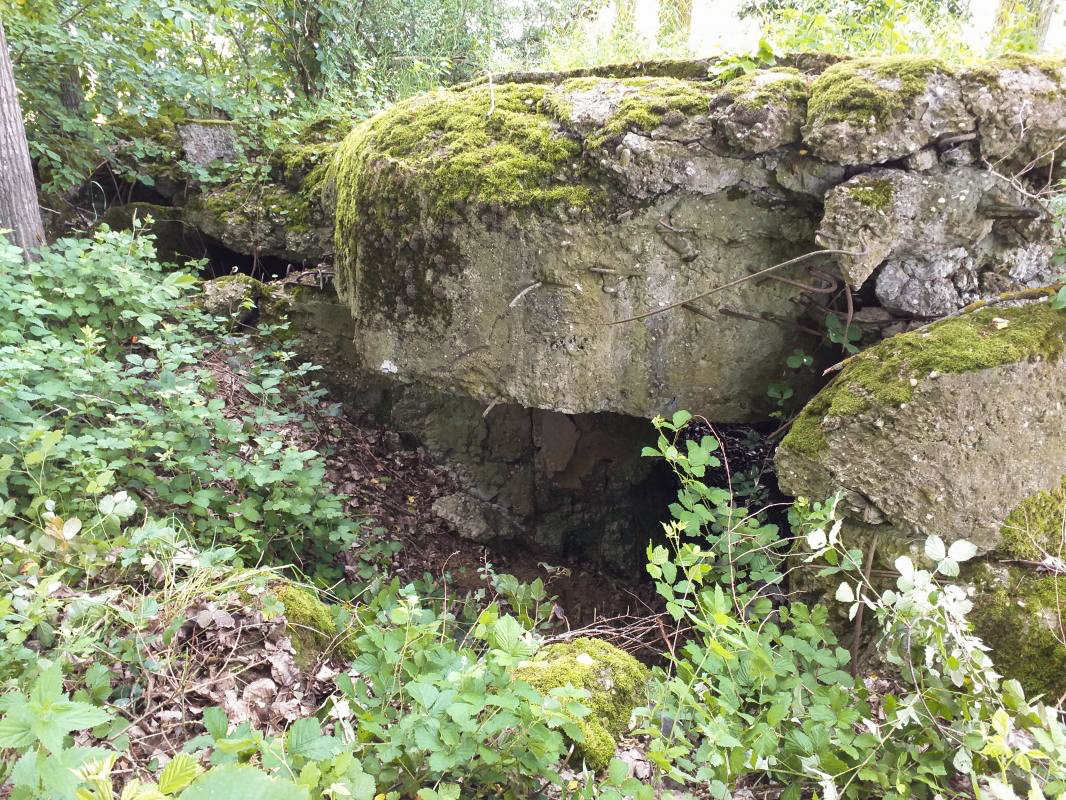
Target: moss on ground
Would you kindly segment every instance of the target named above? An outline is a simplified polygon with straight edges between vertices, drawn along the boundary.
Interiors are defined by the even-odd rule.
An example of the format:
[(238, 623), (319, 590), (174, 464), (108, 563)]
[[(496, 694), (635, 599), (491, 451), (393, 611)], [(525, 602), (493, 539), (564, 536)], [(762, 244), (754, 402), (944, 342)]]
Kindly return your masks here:
[(930, 76), (939, 73), (949, 75), (954, 73), (942, 60), (924, 57), (907, 56), (903, 57), (855, 59), (832, 65), (811, 85), (808, 107), (808, 124), (820, 124), (847, 122), (870, 129), (883, 129), (892, 116), (910, 109), (914, 100), (926, 89)]
[(894, 196), (895, 189), (891, 181), (880, 179), (872, 179), (847, 188), (849, 195), (858, 203), (873, 210), (882, 211), (890, 205)]
[(321, 601), (309, 590), (290, 583), (284, 583), (271, 587), (271, 591), (283, 605), (289, 637), (293, 645), (297, 665), (304, 670), (325, 655), (338, 656), (347, 661), (354, 659), (358, 653), (353, 638), (338, 631), (329, 606)]
[(979, 595), (970, 617), (975, 632), (992, 650), (992, 659), (996, 668), (1004, 677), (1017, 679), (1030, 696), (1041, 694), (1045, 702), (1055, 702), (1066, 690), (1066, 643), (1063, 639), (1063, 626), (1066, 621), (1066, 578), (1061, 576), (1035, 577), (1029, 570), (1011, 565), (1006, 568), (1006, 580), (978, 583)]
[(577, 746), (578, 751), (591, 767), (599, 771), (607, 766), (616, 749), (616, 739), (627, 730), (633, 709), (646, 701), (647, 669), (627, 653), (604, 641), (590, 638), (580, 638), (570, 642), (550, 645), (539, 653), (533, 662), (516, 670), (515, 677), (530, 684), (543, 695), (554, 689), (570, 686), (588, 691), (591, 696), (584, 702), (592, 712), (582, 719), (575, 721), (584, 738)]
[(796, 105), (808, 102), (809, 92), (807, 82), (796, 68), (781, 67), (768, 70), (759, 70), (731, 80), (721, 89), (722, 95), (729, 95), (746, 107), (755, 110), (771, 106)]
[[(1066, 348), (1066, 313), (1053, 309), (1046, 303), (1036, 303), (1017, 308), (989, 308), (934, 324), (926, 330), (897, 335), (849, 359), (839, 376), (819, 393), (803, 410), (781, 445), (809, 457), (815, 457), (827, 447), (823, 426), (823, 418), (852, 416), (874, 407), (893, 406), (909, 402), (913, 395), (912, 379), (920, 382), (934, 372), (945, 374), (969, 372), (1034, 358), (1057, 360)], [(1007, 320), (1005, 326), (995, 320)]]
[(1066, 561), (1066, 475), (1058, 487), (1041, 491), (1027, 498), (1008, 515), (1001, 530), (1001, 543), (999, 552), (1006, 557), (1038, 562), (1048, 554)]

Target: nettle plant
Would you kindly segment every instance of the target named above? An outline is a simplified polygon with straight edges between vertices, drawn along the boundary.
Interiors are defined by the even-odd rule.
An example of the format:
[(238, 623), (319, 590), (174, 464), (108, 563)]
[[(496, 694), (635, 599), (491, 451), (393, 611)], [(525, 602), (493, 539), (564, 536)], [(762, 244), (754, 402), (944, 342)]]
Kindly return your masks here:
[[(965, 619), (971, 605), (963, 588), (943, 581), (959, 575), (959, 565), (977, 552), (969, 543), (929, 538), (924, 550), (934, 569), (920, 569), (906, 555), (897, 560), (897, 589), (880, 594), (862, 572), (862, 552), (842, 545), (835, 497), (821, 504), (799, 500), (790, 514), (793, 536), (783, 539), (750, 510), (734, 506), (729, 491), (706, 486), (702, 480), (708, 466), (718, 466), (715, 439), (680, 442), (690, 415), (681, 411), (670, 421), (658, 418), (659, 444), (644, 453), (665, 459), (681, 483), (671, 522), (664, 524), (666, 543), (648, 546), (648, 570), (678, 627), (668, 668), (659, 674), (647, 716), (652, 758), (672, 779), (706, 785), (713, 797), (728, 798), (742, 780), (768, 779), (784, 785), (783, 800), (797, 800), (813, 791), (821, 798), (932, 798), (953, 796), (966, 788), (976, 796), (1000, 799), (1054, 797), (1066, 794), (1066, 729), (1050, 708), (1028, 702), (1016, 681), (1002, 681)], [(804, 566), (822, 564), (818, 575), (844, 577), (835, 595), (855, 617), (861, 605), (873, 614), (881, 628), (880, 652), (896, 675), (877, 693), (847, 670), (851, 658), (830, 629), (827, 605), (786, 602), (781, 590), (788, 573), (786, 554), (793, 547)]]

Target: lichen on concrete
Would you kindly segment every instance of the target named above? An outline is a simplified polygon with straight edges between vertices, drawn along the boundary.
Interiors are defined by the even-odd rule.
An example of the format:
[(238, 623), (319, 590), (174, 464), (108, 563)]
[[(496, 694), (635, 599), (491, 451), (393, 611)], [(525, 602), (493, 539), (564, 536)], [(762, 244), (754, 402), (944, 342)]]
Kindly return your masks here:
[(984, 309), (932, 325), (929, 329), (895, 336), (849, 359), (839, 376), (807, 405), (782, 442), (782, 446), (814, 458), (828, 446), (823, 427), (823, 418), (852, 416), (875, 406), (897, 406), (912, 399), (915, 384), (935, 372), (942, 374), (967, 372), (1034, 358), (1058, 359), (1066, 346), (1066, 315), (1042, 302), (1016, 308)]
[(647, 669), (627, 653), (604, 641), (590, 638), (580, 638), (570, 642), (550, 645), (539, 652), (534, 661), (516, 670), (515, 677), (528, 683), (544, 695), (551, 690), (568, 686), (589, 691), (590, 697), (582, 702), (591, 709), (591, 713), (575, 723), (583, 735), (583, 741), (576, 744), (579, 753), (592, 768), (600, 770), (606, 767), (615, 751), (617, 738), (626, 731), (634, 708), (646, 702)]

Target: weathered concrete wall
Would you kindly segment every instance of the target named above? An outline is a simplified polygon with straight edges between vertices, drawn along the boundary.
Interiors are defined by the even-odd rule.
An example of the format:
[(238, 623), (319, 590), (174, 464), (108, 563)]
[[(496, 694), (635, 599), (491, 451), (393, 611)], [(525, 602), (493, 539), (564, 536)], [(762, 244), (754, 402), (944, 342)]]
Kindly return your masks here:
[[(786, 68), (754, 72), (722, 87), (693, 78), (599, 76), (474, 86), (417, 97), (358, 127), (343, 143), (323, 182), (324, 203), (335, 206), (338, 291), (354, 312), (357, 344), (368, 366), (482, 400), (570, 412), (609, 411), (648, 417), (684, 406), (720, 421), (748, 421), (766, 415), (766, 387), (780, 375), (787, 352), (813, 342), (803, 330), (802, 288), (773, 281), (743, 283), (689, 304), (681, 302), (823, 245), (855, 255), (812, 259), (824, 269), (839, 269), (854, 289), (875, 284), (867, 298), (899, 315), (940, 315), (988, 293), (1049, 282), (1052, 233), (1046, 211), (1027, 194), (1034, 180), (1045, 181), (1053, 153), (1066, 136), (1064, 65), (1015, 59), (955, 70), (930, 59), (847, 60), (820, 72)], [(780, 276), (811, 283), (802, 266)]]

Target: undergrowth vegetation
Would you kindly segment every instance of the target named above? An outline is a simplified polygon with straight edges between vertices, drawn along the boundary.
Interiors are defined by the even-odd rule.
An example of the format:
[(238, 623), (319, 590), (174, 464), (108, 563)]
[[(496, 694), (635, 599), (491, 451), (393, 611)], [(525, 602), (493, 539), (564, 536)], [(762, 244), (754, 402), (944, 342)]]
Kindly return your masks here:
[[(307, 446), (322, 392), (308, 379), (314, 369), (280, 347), (269, 326), (252, 332), (202, 312), (192, 278), (157, 265), (149, 238), (103, 231), (93, 240), (62, 240), (27, 265), (16, 248), (0, 243), (0, 373), (0, 486), (4, 531), (0, 546), (0, 742), (3, 778), (13, 798), (158, 800), (162, 798), (355, 798), (359, 800), (558, 797), (573, 798), (733, 797), (743, 790), (799, 798), (1059, 797), (1066, 794), (1066, 729), (1053, 708), (1030, 701), (1016, 682), (1002, 680), (966, 621), (971, 601), (955, 580), (974, 547), (930, 536), (922, 552), (898, 558), (896, 588), (874, 586), (859, 551), (842, 546), (835, 499), (795, 504), (784, 532), (762, 510), (742, 506), (743, 491), (706, 485), (707, 471), (724, 466), (715, 437), (693, 438), (687, 412), (656, 420), (658, 443), (644, 453), (671, 466), (680, 487), (661, 541), (647, 548), (647, 569), (663, 601), (664, 651), (630, 712), (610, 706), (613, 719), (632, 717), (627, 748), (642, 753), (639, 763), (605, 755), (598, 775), (583, 762), (590, 715), (603, 712), (616, 684), (598, 650), (552, 628), (553, 600), (543, 587), (485, 570), (493, 591), (462, 595), (425, 579), (406, 583), (377, 569), (343, 577), (342, 555), (366, 544), (370, 531), (345, 514), (341, 496), (323, 480), (323, 454)], [(839, 621), (866, 611), (879, 625), (877, 673), (859, 674), (851, 650), (838, 642)], [(537, 656), (563, 641), (602, 683), (538, 676)], [(787, 575), (802, 568), (838, 584), (836, 609), (787, 597)]]
[[(292, 352), (248, 347), (249, 335), (226, 330), (228, 322), (203, 315), (192, 298), (193, 277), (160, 268), (146, 239), (102, 231), (95, 240), (65, 239), (42, 251), (39, 261), (26, 265), (19, 249), (0, 243), (0, 267), (7, 278), (0, 292), (0, 468), (8, 499), (1, 509), (14, 535), (33, 538), (42, 549), (54, 551), (89, 547), (94, 535), (74, 521), (95, 509), (102, 494), (118, 490), (136, 493), (154, 515), (180, 515), (194, 541), (206, 547), (226, 548), (239, 563), (255, 563), (266, 557), (295, 562), (310, 554), (319, 565), (354, 542), (358, 526), (344, 518), (338, 497), (321, 489), (322, 468), (315, 452), (294, 446), (290, 428), (304, 423), (299, 411), (322, 393), (300, 383), (312, 366), (293, 362)], [(230, 379), (235, 373), (243, 377), (238, 391)], [(107, 537), (106, 523), (97, 532)]]

